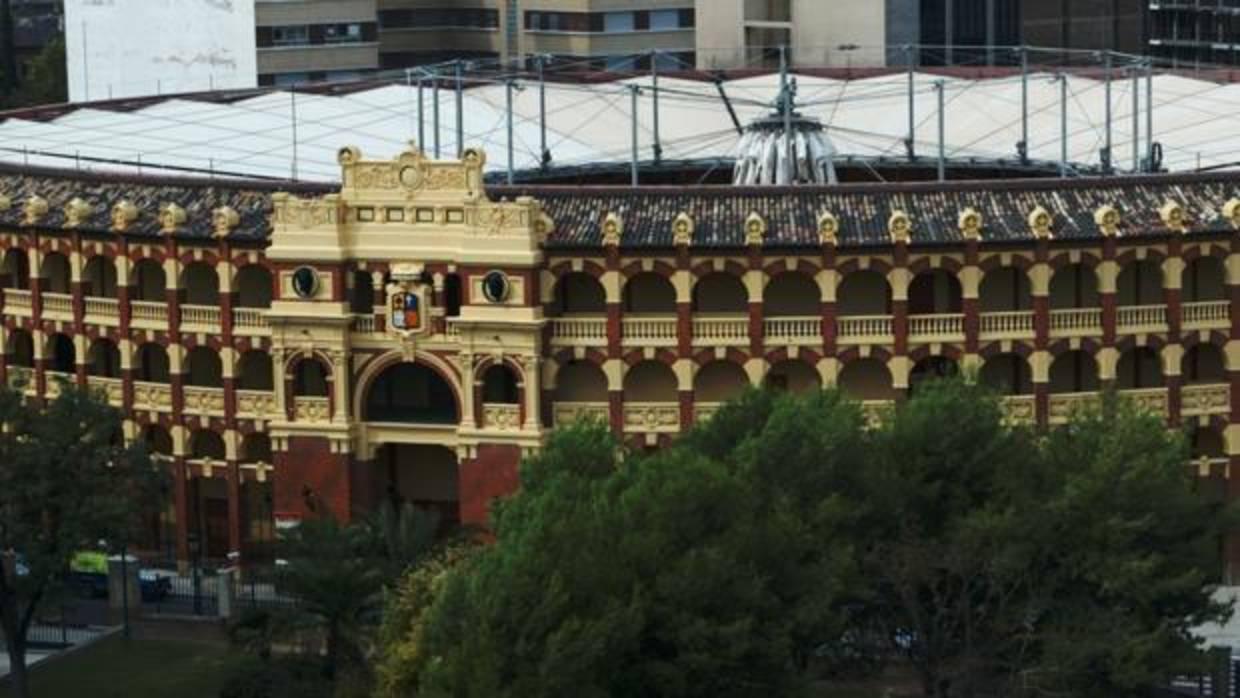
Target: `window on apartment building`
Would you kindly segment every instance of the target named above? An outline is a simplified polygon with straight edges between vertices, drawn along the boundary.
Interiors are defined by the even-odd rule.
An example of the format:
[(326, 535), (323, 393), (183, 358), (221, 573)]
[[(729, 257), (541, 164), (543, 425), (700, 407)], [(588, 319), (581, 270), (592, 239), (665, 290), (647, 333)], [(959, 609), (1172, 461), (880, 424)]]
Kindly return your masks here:
[(603, 14), (603, 29), (604, 33), (618, 33), (633, 32), (636, 28), (634, 12), (607, 12)]
[(337, 23), (331, 24), (323, 25), (323, 35), (325, 43), (342, 43), (361, 42), (363, 39), (362, 24), (358, 23)]
[(744, 7), (744, 21), (787, 22), (791, 21), (791, 0), (745, 0)]
[(419, 29), (452, 28), (493, 29), (499, 28), (499, 10), (480, 8), (427, 8), (425, 9), (404, 9), (382, 10), (378, 12), (379, 26), (385, 29)]
[(525, 30), (530, 31), (546, 31), (588, 33), (622, 33), (653, 30), (664, 31), (691, 28), (695, 26), (695, 11), (691, 8), (664, 10), (648, 10), (598, 13), (529, 11), (525, 13)]
[(302, 45), (307, 45), (310, 41), (309, 25), (290, 25), (288, 26), (276, 26), (270, 28), (272, 45), (277, 46)]

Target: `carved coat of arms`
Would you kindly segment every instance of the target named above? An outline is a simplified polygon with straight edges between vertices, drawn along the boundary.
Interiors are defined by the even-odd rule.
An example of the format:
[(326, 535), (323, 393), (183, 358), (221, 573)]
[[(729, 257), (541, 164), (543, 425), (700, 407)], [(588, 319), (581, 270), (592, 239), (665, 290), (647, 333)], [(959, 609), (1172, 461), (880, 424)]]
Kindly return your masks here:
[(430, 329), (426, 274), (421, 264), (394, 264), (391, 269), (390, 282), (387, 286), (388, 330), (398, 335), (401, 339), (407, 354), (412, 354), (415, 337), (426, 332)]

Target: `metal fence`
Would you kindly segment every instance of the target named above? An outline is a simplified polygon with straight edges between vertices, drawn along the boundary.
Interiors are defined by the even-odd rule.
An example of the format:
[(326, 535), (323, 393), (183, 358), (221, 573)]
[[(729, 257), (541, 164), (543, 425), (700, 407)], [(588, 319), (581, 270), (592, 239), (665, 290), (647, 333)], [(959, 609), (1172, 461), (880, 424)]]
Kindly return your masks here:
[(230, 594), (232, 608), (224, 611), (269, 608), (287, 608), (295, 605), (295, 599), (281, 591), (275, 566), (246, 566), (239, 569), (193, 567), (179, 572), (174, 565), (155, 564), (143, 570), (143, 612), (159, 615), (217, 617), (221, 615), (222, 585), (231, 585)]

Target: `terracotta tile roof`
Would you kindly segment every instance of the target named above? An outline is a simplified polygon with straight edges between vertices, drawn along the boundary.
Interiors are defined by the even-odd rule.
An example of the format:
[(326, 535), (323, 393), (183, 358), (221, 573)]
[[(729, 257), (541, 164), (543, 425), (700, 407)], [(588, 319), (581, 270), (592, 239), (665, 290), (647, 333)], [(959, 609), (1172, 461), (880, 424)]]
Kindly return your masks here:
[[(766, 248), (818, 247), (817, 220), (822, 211), (831, 211), (839, 220), (840, 247), (888, 245), (887, 221), (893, 210), (904, 210), (912, 219), (914, 245), (959, 243), (958, 212), (970, 206), (984, 216), (983, 240), (993, 242), (1017, 242), (1032, 239), (1027, 220), (1029, 212), (1040, 204), (1053, 214), (1055, 239), (1089, 239), (1099, 236), (1092, 214), (1106, 203), (1119, 209), (1123, 217), (1121, 236), (1154, 236), (1166, 234), (1158, 211), (1169, 199), (1183, 204), (1195, 232), (1231, 230), (1219, 211), (1225, 202), (1240, 195), (1240, 173), (1064, 180), (1057, 179), (915, 184), (848, 185), (832, 188), (640, 187), (490, 187), (489, 194), (495, 199), (526, 194), (539, 198), (556, 224), (546, 243), (551, 250), (600, 247), (603, 216), (614, 212), (624, 221), (623, 248), (671, 248), (672, 222), (683, 211), (695, 221), (694, 248), (743, 247), (745, 220), (753, 211), (767, 219)], [(24, 199), (35, 194), (48, 200), (49, 210), (37, 227), (54, 230), (63, 227), (65, 203), (78, 196), (92, 205), (92, 214), (80, 231), (108, 233), (112, 205), (126, 198), (142, 212), (128, 232), (137, 235), (159, 235), (157, 215), (161, 203), (175, 202), (187, 211), (187, 221), (179, 236), (210, 238), (212, 209), (226, 204), (239, 212), (241, 220), (231, 238), (259, 242), (270, 234), (271, 193), (285, 189), (310, 197), (335, 190), (330, 186), (311, 184), (123, 176), (0, 166), (0, 195), (9, 197), (13, 205), (0, 213), (0, 225), (20, 226)]]
[(913, 244), (959, 243), (958, 213), (971, 206), (984, 216), (983, 241), (1014, 242), (1032, 239), (1027, 217), (1036, 206), (1044, 206), (1054, 217), (1054, 239), (1088, 239), (1100, 236), (1093, 217), (1096, 209), (1106, 204), (1116, 207), (1122, 215), (1121, 236), (1163, 235), (1167, 232), (1158, 210), (1171, 199), (1181, 204), (1198, 232), (1231, 230), (1219, 211), (1229, 199), (1240, 196), (1240, 174), (1225, 173), (1208, 175), (1178, 175), (1063, 181), (1057, 179), (936, 184), (850, 185), (832, 188), (743, 189), (727, 187), (651, 187), (641, 188), (563, 187), (491, 188), (491, 196), (528, 194), (539, 198), (557, 225), (547, 241), (550, 248), (594, 247), (601, 244), (601, 223), (608, 213), (616, 213), (623, 221), (622, 248), (672, 247), (672, 221), (683, 211), (695, 219), (694, 247), (743, 247), (745, 219), (754, 211), (767, 220), (766, 248), (818, 247), (817, 221), (822, 212), (831, 211), (839, 221), (838, 241), (841, 248), (889, 244), (887, 221), (893, 211), (902, 210), (911, 217)]

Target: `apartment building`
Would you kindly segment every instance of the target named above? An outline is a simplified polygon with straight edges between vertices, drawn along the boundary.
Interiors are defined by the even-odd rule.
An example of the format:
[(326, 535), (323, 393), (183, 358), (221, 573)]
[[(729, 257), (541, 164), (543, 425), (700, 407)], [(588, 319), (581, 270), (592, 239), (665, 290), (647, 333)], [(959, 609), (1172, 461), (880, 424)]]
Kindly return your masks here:
[(260, 85), (284, 85), (302, 82), (354, 78), (376, 69), (380, 66), (375, 0), (258, 0), (255, 6), (256, 40), (258, 79)]
[(1208, 63), (1234, 65), (1240, 62), (1240, 0), (1177, 0), (1170, 2), (1149, 2), (1149, 30), (1148, 53), (1176, 65), (1196, 65)]

